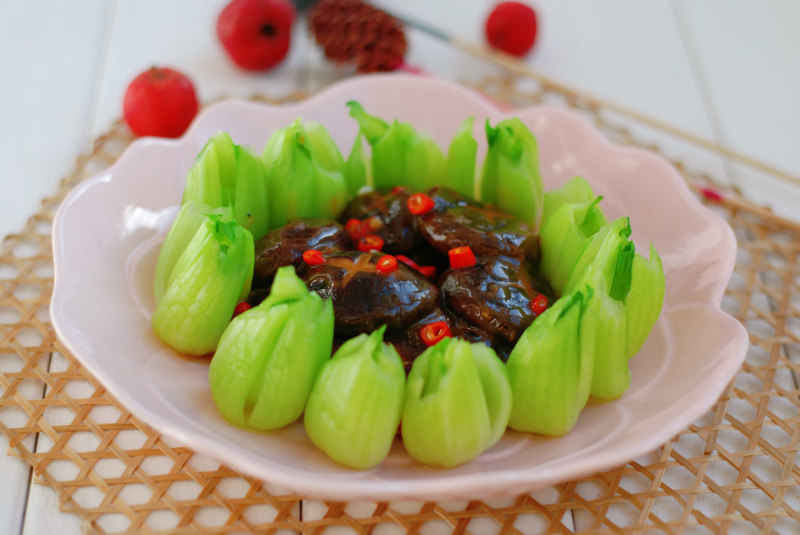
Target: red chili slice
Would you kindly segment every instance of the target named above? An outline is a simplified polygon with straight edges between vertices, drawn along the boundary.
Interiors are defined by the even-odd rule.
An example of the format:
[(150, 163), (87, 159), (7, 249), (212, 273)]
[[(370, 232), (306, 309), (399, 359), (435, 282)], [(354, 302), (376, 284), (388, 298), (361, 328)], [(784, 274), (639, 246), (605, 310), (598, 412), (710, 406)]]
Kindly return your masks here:
[(393, 272), (398, 268), (397, 260), (394, 256), (390, 255), (385, 255), (380, 258), (377, 263), (376, 267), (376, 271), (386, 274)]
[(429, 278), (433, 278), (435, 276), (436, 272), (436, 267), (434, 266), (417, 266), (417, 270), (423, 275)]
[(544, 312), (547, 308), (548, 304), (548, 298), (543, 294), (538, 294), (530, 303), (530, 308), (535, 315), (537, 316)]
[(396, 259), (402, 262), (410, 267), (414, 269), (423, 275), (429, 278), (434, 278), (436, 271), (436, 266), (421, 266), (411, 259), (404, 255), (396, 255)]
[(415, 193), (410, 196), (407, 201), (407, 206), (410, 212), (415, 215), (422, 215), (432, 210), (436, 204), (430, 197), (423, 193)]
[(325, 259), (320, 251), (314, 249), (310, 249), (303, 252), (302, 256), (305, 263), (309, 265), (320, 265), (325, 263)]
[(398, 194), (407, 192), (407, 189), (403, 186), (395, 186), (391, 189), (391, 193), (396, 195)]
[(362, 223), (360, 219), (352, 218), (345, 223), (344, 227), (353, 240), (355, 240), (361, 237), (360, 232), (361, 227)]
[(364, 252), (380, 251), (384, 245), (384, 240), (379, 236), (372, 234), (360, 238), (358, 241), (358, 247), (359, 251)]
[(464, 246), (451, 249), (448, 252), (451, 268), (462, 268), (474, 266), (476, 263), (476, 259), (472, 251), (470, 246)]
[(396, 259), (413, 268), (418, 270), (419, 267), (417, 263), (408, 257), (404, 255), (396, 255)]
[(436, 321), (438, 322), (431, 323), (424, 326), (420, 329), (420, 336), (424, 344), (429, 347), (434, 345), (446, 337), (451, 337), (451, 332), (448, 325), (445, 321)]
[(252, 308), (252, 306), (246, 301), (241, 301), (236, 304), (233, 314), (233, 318)]
[(359, 233), (359, 237), (361, 237), (377, 233), (375, 232), (383, 226), (383, 222), (378, 217), (374, 216), (369, 216), (362, 221), (360, 225)]

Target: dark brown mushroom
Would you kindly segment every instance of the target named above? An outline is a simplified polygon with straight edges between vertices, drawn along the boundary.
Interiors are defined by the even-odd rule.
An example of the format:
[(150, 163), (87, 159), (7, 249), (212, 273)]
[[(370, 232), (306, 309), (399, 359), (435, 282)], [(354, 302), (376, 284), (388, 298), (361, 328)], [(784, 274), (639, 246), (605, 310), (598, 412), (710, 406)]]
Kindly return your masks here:
[(352, 219), (359, 219), (365, 226), (363, 234), (375, 234), (384, 240), (383, 250), (391, 254), (407, 254), (415, 249), (415, 235), (413, 225), (413, 219), (407, 207), (407, 202), (409, 195), (404, 188), (394, 188), (390, 191), (375, 191), (359, 195), (348, 204), (340, 217), (340, 221), (344, 223)]
[(348, 234), (340, 224), (330, 220), (296, 219), (277, 229), (271, 231), (255, 243), (255, 267), (253, 281), (253, 289), (264, 289), (268, 288), (278, 268), (282, 266), (293, 265), (297, 268), (301, 265), (303, 252), (309, 249), (316, 249), (323, 253), (327, 253), (347, 249), (350, 245), (350, 239)]
[(502, 361), (506, 361), (511, 348), (507, 345), (498, 340), (492, 340), (490, 336), (476, 327), (453, 315), (447, 313), (442, 309), (438, 307), (431, 312), (402, 331), (388, 337), (386, 341), (394, 345), (403, 361), (406, 372), (410, 371), (413, 361), (428, 347), (423, 340), (421, 333), (422, 329), (427, 325), (442, 321), (446, 322), (450, 330), (452, 337), (463, 339), (473, 343), (482, 343), (493, 348)]
[(530, 306), (533, 299), (540, 294), (545, 294), (552, 302), (552, 291), (535, 271), (531, 263), (514, 258), (498, 256), (478, 257), (478, 262), (472, 267), (447, 270), (440, 278), (440, 286), (444, 303), (447, 310), (502, 344), (514, 344), (522, 333), (536, 317)]
[(399, 262), (396, 269), (388, 274), (376, 271), (376, 264), (383, 254), (348, 251), (326, 255), (324, 264), (309, 267), (300, 274), (308, 288), (321, 296), (332, 300), (335, 318), (334, 333), (337, 338), (348, 338), (358, 334), (371, 332), (383, 325), (387, 326), (386, 337), (402, 331), (434, 309), (439, 301), (439, 292), (436, 286), (415, 270)]
[(455, 247), (469, 246), (475, 255), (501, 255), (520, 259), (527, 258), (531, 260), (538, 260), (538, 241), (529, 226), (517, 220), (513, 216), (489, 206), (472, 202), (454, 191), (446, 188), (434, 188), (427, 193), (435, 202), (435, 209), (417, 218), (416, 225), (422, 238), (443, 254)]

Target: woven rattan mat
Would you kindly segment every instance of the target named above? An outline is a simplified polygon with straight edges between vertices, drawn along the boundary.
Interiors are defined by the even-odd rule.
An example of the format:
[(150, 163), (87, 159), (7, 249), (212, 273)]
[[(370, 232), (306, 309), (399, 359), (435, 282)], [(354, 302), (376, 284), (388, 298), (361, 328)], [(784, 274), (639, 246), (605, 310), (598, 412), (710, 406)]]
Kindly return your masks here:
[(313, 501), (272, 488), (164, 439), (111, 398), (57, 340), (47, 315), (52, 287), (51, 224), (58, 205), (74, 184), (112, 164), (132, 140), (125, 126), (118, 124), (96, 141), (93, 152), (78, 159), (75, 169), (20, 233), (4, 237), (0, 255), (0, 431), (9, 441), (9, 452), (33, 466), (35, 481), (56, 491), (61, 509), (80, 516), (88, 532), (265, 533), (283, 529), (311, 533), (326, 531), (441, 533), (450, 531), (475, 533), (596, 532), (627, 533), (800, 533), (800, 469), (795, 461), (800, 440), (798, 361), (800, 227), (748, 202), (733, 189), (721, 186), (726, 178), (691, 169), (684, 155), (696, 156), (695, 147), (634, 126), (621, 127), (596, 102), (536, 82), (492, 79), (478, 87), (512, 106), (544, 102), (568, 106), (586, 115), (610, 138), (660, 151), (678, 167), (701, 198), (732, 225), (740, 247), (735, 272), (722, 306), (745, 325), (752, 339), (746, 362), (714, 408), (656, 451), (617, 468), (540, 491), (503, 500), (444, 503), (406, 502), (350, 503)]

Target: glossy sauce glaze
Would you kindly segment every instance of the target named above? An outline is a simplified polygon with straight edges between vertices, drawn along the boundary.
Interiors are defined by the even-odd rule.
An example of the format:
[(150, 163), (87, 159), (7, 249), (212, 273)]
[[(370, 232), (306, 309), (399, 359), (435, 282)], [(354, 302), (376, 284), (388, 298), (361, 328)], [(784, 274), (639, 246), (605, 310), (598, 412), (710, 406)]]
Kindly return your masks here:
[(383, 325), (387, 325), (386, 336), (396, 336), (435, 308), (439, 302), (439, 290), (433, 283), (409, 267), (399, 264), (391, 273), (380, 273), (375, 266), (384, 253), (367, 253), (355, 251), (346, 251), (327, 255), (325, 264), (309, 267), (299, 272), (299, 276), (304, 280), (308, 288), (323, 297), (332, 299), (335, 318), (333, 335), (337, 338), (349, 338), (364, 332), (370, 332)]
[(435, 209), (417, 218), (416, 225), (419, 234), (423, 240), (445, 255), (453, 247), (470, 246), (476, 256), (499, 255), (522, 259), (527, 258), (533, 260), (538, 260), (538, 240), (528, 226), (509, 215), (490, 206), (483, 206), (473, 202), (453, 191), (445, 188), (435, 188), (427, 193), (435, 201)]
[[(388, 191), (373, 192), (357, 196), (343, 212), (339, 222), (295, 220), (256, 243), (256, 272), (250, 301), (254, 306), (268, 294), (268, 283), (278, 266), (292, 264), (309, 289), (332, 301), (335, 317), (335, 349), (344, 340), (386, 325), (385, 339), (396, 347), (409, 370), (412, 362), (427, 346), (421, 330), (437, 322), (446, 322), (452, 336), (490, 345), (504, 361), (524, 330), (543, 310), (532, 305), (537, 297), (553, 303), (555, 295), (537, 269), (538, 240), (526, 225), (491, 207), (481, 206), (445, 188), (435, 188), (427, 193), (434, 201), (434, 208), (425, 214), (412, 215), (406, 206), (409, 195), (402, 187)], [(448, 250), (469, 245), (476, 255), (476, 264), (467, 267), (449, 268)], [(381, 251), (354, 251), (364, 235), (379, 236), (383, 244)], [(303, 262), (302, 255), (308, 249), (320, 250), (325, 262), (314, 266)], [(397, 265), (388, 272), (377, 268), (379, 260), (387, 254), (398, 255)]]
[(309, 249), (315, 249), (324, 254), (331, 252), (344, 250), (350, 248), (351, 242), (349, 235), (340, 225), (333, 221), (328, 220), (304, 219), (290, 221), (285, 225), (269, 232), (255, 243), (255, 265), (253, 281), (253, 287), (268, 289), (279, 266), (294, 265), (296, 269), (301, 265), (303, 252)]

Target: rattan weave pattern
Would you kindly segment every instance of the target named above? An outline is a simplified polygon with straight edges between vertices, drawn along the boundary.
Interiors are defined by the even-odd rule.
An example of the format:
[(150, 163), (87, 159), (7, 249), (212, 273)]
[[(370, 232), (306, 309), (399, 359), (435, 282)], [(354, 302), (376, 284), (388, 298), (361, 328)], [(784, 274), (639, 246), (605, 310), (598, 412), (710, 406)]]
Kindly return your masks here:
[(714, 408), (658, 450), (617, 468), (537, 492), (503, 500), (444, 503), (418, 502), (343, 503), (308, 500), (243, 476), (186, 448), (170, 443), (127, 412), (79, 365), (56, 338), (47, 316), (53, 280), (50, 232), (54, 213), (63, 197), (77, 183), (113, 163), (132, 139), (121, 123), (97, 140), (91, 153), (78, 159), (75, 169), (20, 233), (4, 237), (0, 255), (0, 432), (9, 440), (9, 451), (32, 465), (37, 482), (54, 488), (62, 510), (81, 516), (88, 532), (269, 533), (282, 529), (317, 534), (327, 530), (352, 532), (567, 533), (800, 533), (800, 467), (796, 460), (800, 438), (800, 360), (800, 227), (750, 203), (732, 189), (719, 187), (725, 178), (691, 170), (687, 163), (633, 128), (621, 127), (591, 103), (540, 84), (532, 88), (507, 80), (492, 80), (480, 87), (491, 96), (514, 105), (556, 101), (583, 112), (611, 139), (659, 150), (679, 168), (704, 201), (730, 223), (738, 239), (740, 255), (722, 306), (745, 325), (752, 339), (747, 361)]

